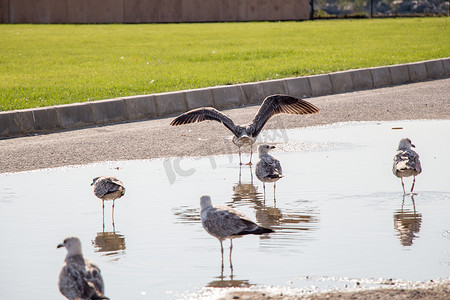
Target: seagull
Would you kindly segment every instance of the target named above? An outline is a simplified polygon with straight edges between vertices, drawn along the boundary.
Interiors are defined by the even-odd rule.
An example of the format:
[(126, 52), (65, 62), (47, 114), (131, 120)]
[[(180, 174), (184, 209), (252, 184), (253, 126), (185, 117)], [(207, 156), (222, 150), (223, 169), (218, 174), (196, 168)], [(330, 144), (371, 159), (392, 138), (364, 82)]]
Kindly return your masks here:
[(232, 270), (231, 255), (233, 246), (232, 243), (232, 239), (238, 237), (249, 234), (254, 234), (258, 235), (273, 232), (273, 230), (259, 226), (242, 213), (232, 208), (225, 206), (212, 206), (211, 200), (210, 196), (205, 195), (200, 198), (201, 214), (201, 221), (204, 228), (209, 234), (215, 237), (220, 241), (221, 247), (222, 268), (223, 270), (223, 240), (230, 238), (230, 252), (229, 256), (230, 262), (230, 267)]
[(274, 182), (274, 198), (275, 194), (276, 181), (283, 177), (282, 170), (280, 162), (269, 154), (268, 153), (270, 150), (275, 148), (275, 146), (270, 146), (266, 144), (258, 146), (259, 156), (260, 160), (257, 162), (256, 167), (255, 173), (257, 178), (263, 182), (264, 195), (265, 193), (265, 182)]
[(242, 125), (237, 125), (228, 117), (214, 108), (210, 107), (204, 107), (192, 110), (182, 114), (173, 120), (170, 124), (176, 126), (208, 120), (214, 120), (220, 122), (234, 134), (232, 141), (239, 149), (239, 154), (240, 164), (242, 164), (241, 157), (241, 146), (250, 146), (251, 151), (249, 164), (251, 164), (252, 150), (252, 146), (256, 140), (258, 135), (261, 131), (269, 119), (274, 116), (281, 113), (290, 114), (297, 114), (301, 115), (318, 113), (319, 109), (315, 106), (307, 101), (290, 96), (277, 94), (266, 97), (263, 102), (253, 120), (250, 124)]
[(58, 245), (57, 248), (65, 247), (68, 252), (65, 259), (65, 263), (60, 273), (58, 283), (60, 292), (69, 300), (80, 299), (84, 299), (88, 300), (93, 299), (109, 299), (104, 294), (104, 284), (99, 267), (87, 259), (83, 258), (81, 246), (81, 243), (78, 237), (74, 237), (73, 236), (65, 239), (63, 243)]
[(114, 217), (114, 208), (115, 200), (123, 196), (125, 192), (125, 189), (123, 184), (120, 180), (115, 177), (111, 176), (102, 176), (100, 177), (95, 177), (92, 183), (90, 184), (94, 186), (94, 192), (95, 196), (96, 196), (102, 200), (102, 206), (104, 212), (104, 200), (113, 200), (112, 211)]
[(123, 184), (120, 180), (115, 177), (111, 176), (102, 176), (100, 177), (95, 177), (92, 183), (90, 184), (94, 186), (94, 193), (96, 196), (104, 201), (107, 200), (114, 200), (123, 196), (125, 192), (125, 189)]
[(422, 171), (421, 162), (420, 164), (419, 155), (410, 147), (415, 147), (409, 138), (404, 138), (400, 140), (398, 148), (396, 153), (394, 157), (393, 170), (394, 175), (401, 178), (402, 185), (404, 194), (406, 194), (403, 179), (403, 177), (408, 177), (413, 176), (413, 183), (411, 189), (411, 194), (414, 188), (415, 182), (415, 176), (419, 175)]

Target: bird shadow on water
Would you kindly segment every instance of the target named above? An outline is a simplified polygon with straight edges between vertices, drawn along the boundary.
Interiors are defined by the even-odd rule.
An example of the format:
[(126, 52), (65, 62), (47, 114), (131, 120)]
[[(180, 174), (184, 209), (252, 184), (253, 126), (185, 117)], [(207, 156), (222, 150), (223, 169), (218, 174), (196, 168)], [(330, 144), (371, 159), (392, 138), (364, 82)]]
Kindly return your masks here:
[[(402, 204), (400, 209), (395, 211), (393, 216), (394, 222), (394, 227), (401, 242), (402, 246), (407, 247), (412, 246), (414, 239), (418, 238), (418, 234), (420, 230), (422, 221), (422, 213), (417, 212), (415, 204), (414, 194), (402, 195)], [(411, 200), (412, 209), (410, 208), (405, 208), (405, 197)]]

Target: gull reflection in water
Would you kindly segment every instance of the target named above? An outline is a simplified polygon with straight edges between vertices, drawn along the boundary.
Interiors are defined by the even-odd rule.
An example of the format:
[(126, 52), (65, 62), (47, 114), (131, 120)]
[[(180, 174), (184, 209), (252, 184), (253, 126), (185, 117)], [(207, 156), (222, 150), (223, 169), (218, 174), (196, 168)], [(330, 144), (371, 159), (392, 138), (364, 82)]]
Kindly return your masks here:
[(256, 284), (250, 284), (249, 280), (237, 280), (233, 274), (233, 267), (231, 259), (231, 255), (230, 257), (230, 275), (228, 276), (224, 276), (224, 268), (223, 259), (222, 259), (220, 276), (214, 277), (218, 280), (214, 280), (210, 282), (206, 285), (206, 287), (215, 288), (229, 288), (233, 287), (240, 288), (247, 288), (252, 286)]
[(95, 248), (95, 252), (103, 252), (105, 256), (111, 256), (113, 261), (117, 261), (125, 252), (126, 247), (125, 242), (125, 236), (119, 232), (116, 232), (114, 218), (112, 220), (112, 231), (105, 231), (104, 213), (103, 215), (102, 222), (102, 232), (98, 232), (95, 238), (92, 242)]
[[(266, 206), (264, 194), (258, 191), (258, 187), (253, 184), (252, 166), (249, 166), (250, 174), (250, 182), (243, 182), (241, 167), (239, 170), (239, 180), (233, 187), (233, 194), (231, 203), (229, 203), (232, 207), (244, 204), (250, 204), (249, 206), (256, 210), (255, 216), (258, 224), (264, 227), (270, 228), (296, 230), (308, 230), (313, 229), (314, 225), (318, 223), (317, 214), (310, 210), (297, 211), (290, 208), (282, 210), (276, 206), (276, 203), (274, 199), (274, 207)], [(270, 238), (270, 234), (266, 236), (261, 236), (260, 239)]]
[(232, 273), (229, 277), (229, 279), (225, 279), (228, 277), (223, 275), (223, 268), (220, 276), (216, 277), (219, 280), (214, 280), (210, 282), (206, 285), (206, 287), (217, 288), (228, 288), (232, 287), (245, 288), (255, 285), (250, 283), (249, 280), (237, 280), (233, 278), (235, 277)]
[(239, 176), (238, 181), (233, 187), (233, 194), (232, 198), (233, 202), (238, 201), (251, 201), (260, 200), (264, 197), (262, 197), (262, 193), (258, 192), (258, 188), (253, 184), (253, 175), (252, 166), (250, 165), (249, 164), (250, 182), (243, 183), (242, 180), (242, 168), (240, 165), (239, 170)]
[(278, 223), (278, 220), (281, 219), (281, 212), (278, 208), (274, 207), (266, 207), (265, 202), (265, 198), (262, 192), (258, 192), (258, 187), (253, 184), (253, 177), (252, 168), (253, 167), (249, 166), (250, 174), (250, 182), (242, 182), (242, 171), (240, 166), (239, 171), (239, 178), (237, 183), (233, 187), (232, 205), (237, 204), (249, 203), (251, 207), (255, 208), (256, 212), (256, 218), (257, 222), (265, 227), (270, 227)]
[(125, 252), (126, 247), (125, 242), (125, 237), (124, 235), (114, 231), (112, 232), (106, 232), (98, 232), (93, 242), (95, 248), (95, 252), (104, 252), (104, 256), (111, 256), (113, 261), (118, 260)]
[(418, 237), (422, 221), (422, 214), (417, 212), (415, 206), (414, 195), (410, 194), (413, 210), (404, 208), (405, 204), (405, 198), (408, 195), (403, 195), (403, 197), (401, 209), (394, 212), (394, 227), (398, 232), (398, 236), (403, 246), (412, 246), (414, 238)]
[[(248, 174), (240, 168), (238, 181), (233, 187), (233, 193), (231, 201), (226, 203), (229, 207), (237, 208), (240, 206), (246, 206), (255, 209), (255, 217), (258, 224), (264, 227), (278, 230), (283, 229), (287, 231), (305, 231), (315, 229), (318, 222), (318, 213), (312, 208), (303, 208), (310, 202), (306, 200), (296, 202), (296, 204), (302, 205), (302, 209), (295, 209), (291, 206), (282, 210), (275, 206), (266, 206), (263, 193), (259, 192), (258, 187), (253, 184), (252, 166), (248, 166)], [(201, 223), (200, 215), (200, 211), (199, 207), (183, 206), (172, 208), (173, 213), (177, 218), (179, 223), (186, 224), (196, 224)], [(243, 174), (250, 180), (244, 181), (242, 180)], [(260, 236), (261, 239), (270, 238), (270, 234), (266, 236)], [(246, 169), (245, 165), (243, 168)]]

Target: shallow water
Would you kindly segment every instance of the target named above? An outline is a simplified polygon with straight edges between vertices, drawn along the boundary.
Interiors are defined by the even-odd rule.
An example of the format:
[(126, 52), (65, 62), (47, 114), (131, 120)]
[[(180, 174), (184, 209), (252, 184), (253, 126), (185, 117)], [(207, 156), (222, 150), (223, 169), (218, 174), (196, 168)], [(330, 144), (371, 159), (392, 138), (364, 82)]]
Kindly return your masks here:
[[(311, 290), (361, 285), (371, 286), (384, 285), (388, 278), (416, 281), (444, 278), (450, 276), (450, 183), (447, 171), (450, 165), (450, 120), (412, 121), (347, 123), (298, 129), (265, 131), (260, 140), (278, 146), (272, 154), (281, 161), (285, 177), (276, 183), (276, 200), (272, 184), (267, 184), (265, 197), (262, 185), (248, 166), (239, 167), (237, 155), (156, 160), (111, 162), (81, 166), (16, 173), (0, 174), (0, 235), (1, 239), (0, 272), (0, 299), (62, 299), (57, 286), (57, 278), (66, 253), (65, 249), (56, 249), (56, 245), (69, 235), (78, 235), (83, 243), (84, 255), (97, 263), (101, 267), (106, 287), (106, 294), (113, 299), (170, 299), (208, 297), (222, 290), (207, 287), (241, 286), (289, 288)], [(199, 196), (210, 194), (214, 204), (226, 204), (236, 208), (264, 226), (274, 229), (275, 233), (262, 236), (246, 236), (233, 241), (233, 275), (227, 258), (222, 273), (219, 242), (204, 231), (199, 220)], [(401, 137), (411, 138), (421, 159), (424, 172), (416, 179), (415, 195), (403, 196), (400, 180), (391, 173), (392, 158)], [(122, 180), (127, 189), (124, 197), (116, 201), (113, 225), (110, 202), (106, 202), (103, 218), (101, 201), (92, 194), (91, 179), (100, 175), (114, 175)], [(225, 255), (228, 256), (229, 241), (224, 241)], [(412, 180), (408, 178), (405, 182), (408, 189)], [(242, 160), (249, 160), (246, 153)]]

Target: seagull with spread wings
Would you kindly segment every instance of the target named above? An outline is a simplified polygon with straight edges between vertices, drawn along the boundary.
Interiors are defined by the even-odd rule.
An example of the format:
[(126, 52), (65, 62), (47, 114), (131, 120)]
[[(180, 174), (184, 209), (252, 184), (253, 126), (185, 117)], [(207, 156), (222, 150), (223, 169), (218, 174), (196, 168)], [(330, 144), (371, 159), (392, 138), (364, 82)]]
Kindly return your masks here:
[(265, 98), (258, 112), (250, 124), (242, 125), (237, 125), (228, 117), (214, 108), (210, 107), (204, 107), (192, 110), (182, 114), (169, 123), (173, 126), (188, 124), (208, 120), (212, 120), (220, 122), (232, 132), (234, 136), (232, 140), (235, 145), (239, 147), (239, 152), (240, 164), (242, 164), (241, 157), (241, 146), (250, 146), (251, 151), (249, 164), (251, 164), (252, 150), (252, 146), (266, 123), (272, 117), (278, 114), (296, 114), (300, 115), (309, 114), (314, 114), (319, 112), (318, 108), (305, 100), (286, 95), (272, 95)]

